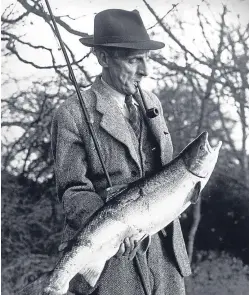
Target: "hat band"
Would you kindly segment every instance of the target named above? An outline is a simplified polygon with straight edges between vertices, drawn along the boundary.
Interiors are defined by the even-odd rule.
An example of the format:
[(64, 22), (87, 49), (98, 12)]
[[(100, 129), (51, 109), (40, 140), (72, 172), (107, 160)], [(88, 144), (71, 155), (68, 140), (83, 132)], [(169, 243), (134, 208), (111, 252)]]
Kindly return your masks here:
[[(123, 37), (117, 36), (109, 36), (95, 37), (94, 35), (94, 43), (96, 44), (100, 44), (117, 43), (122, 43), (137, 42), (150, 41), (150, 40), (149, 36), (144, 36), (145, 38), (141, 40), (141, 36), (132, 36), (128, 35), (130, 36), (121, 36)], [(139, 38), (140, 40), (137, 39)]]

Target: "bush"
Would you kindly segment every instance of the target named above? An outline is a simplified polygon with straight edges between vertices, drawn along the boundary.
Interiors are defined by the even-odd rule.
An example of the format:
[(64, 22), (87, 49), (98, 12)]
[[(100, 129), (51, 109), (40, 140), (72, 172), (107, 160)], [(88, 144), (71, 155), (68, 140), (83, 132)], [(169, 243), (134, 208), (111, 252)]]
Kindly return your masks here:
[(198, 252), (198, 258), (197, 262), (193, 265), (193, 273), (191, 277), (186, 280), (187, 294), (196, 295), (243, 295), (248, 294), (249, 286), (249, 266), (244, 264), (240, 259), (232, 257), (224, 252), (219, 253), (211, 251), (207, 252), (201, 251), (203, 252)]
[(63, 217), (61, 208), (56, 199), (55, 185), (48, 183), (40, 184), (13, 176), (3, 171), (2, 176), (2, 226), (1, 230), (2, 236), (2, 259), (1, 263), (2, 269), (2, 295), (10, 295), (52, 268), (57, 260), (58, 252), (58, 246), (60, 242), (60, 237), (63, 226)]

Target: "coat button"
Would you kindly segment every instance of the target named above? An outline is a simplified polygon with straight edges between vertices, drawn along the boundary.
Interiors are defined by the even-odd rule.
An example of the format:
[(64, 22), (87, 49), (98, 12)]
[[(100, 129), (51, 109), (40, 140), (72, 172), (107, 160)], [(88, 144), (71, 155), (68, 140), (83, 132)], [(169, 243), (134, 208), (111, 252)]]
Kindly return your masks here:
[(137, 172), (133, 170), (131, 173), (133, 177), (137, 176)]

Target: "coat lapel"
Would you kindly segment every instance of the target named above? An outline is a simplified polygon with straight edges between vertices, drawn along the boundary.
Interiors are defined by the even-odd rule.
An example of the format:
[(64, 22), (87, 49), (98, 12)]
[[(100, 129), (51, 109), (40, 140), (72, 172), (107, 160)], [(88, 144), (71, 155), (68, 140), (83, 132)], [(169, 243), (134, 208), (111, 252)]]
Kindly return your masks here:
[[(163, 114), (159, 114), (157, 117), (153, 118), (147, 118), (146, 113), (142, 99), (138, 93), (137, 92), (134, 96), (135, 98), (138, 102), (141, 107), (144, 117), (147, 122), (148, 125), (159, 145), (160, 149), (160, 156), (162, 165), (164, 165), (168, 163), (172, 158), (172, 145), (168, 129), (164, 119)], [(149, 109), (154, 107), (157, 106), (150, 96), (145, 92), (144, 93), (144, 97), (146, 105)]]
[(104, 86), (101, 81), (97, 81), (92, 89), (95, 93), (96, 97), (96, 110), (102, 114), (102, 118), (100, 124), (101, 127), (105, 130), (113, 137), (117, 140), (124, 144), (128, 149), (132, 158), (133, 158), (140, 170), (141, 170), (141, 167), (137, 152), (134, 145), (130, 131), (125, 118), (116, 103), (112, 101), (112, 99), (104, 92)]

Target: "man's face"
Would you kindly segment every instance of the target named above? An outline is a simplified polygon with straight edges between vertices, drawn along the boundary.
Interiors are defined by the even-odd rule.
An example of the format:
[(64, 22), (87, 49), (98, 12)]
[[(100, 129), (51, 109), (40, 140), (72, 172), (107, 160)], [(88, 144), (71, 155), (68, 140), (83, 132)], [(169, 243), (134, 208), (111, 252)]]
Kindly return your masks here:
[(108, 68), (107, 66), (109, 85), (111, 86), (119, 92), (123, 94), (128, 95), (134, 94), (137, 90), (135, 86), (137, 82), (140, 82), (143, 77), (148, 75), (147, 68), (146, 64), (148, 59), (148, 51), (140, 50), (130, 50), (128, 55), (120, 57), (121, 56), (115, 57), (110, 57), (109, 55), (108, 62)]

